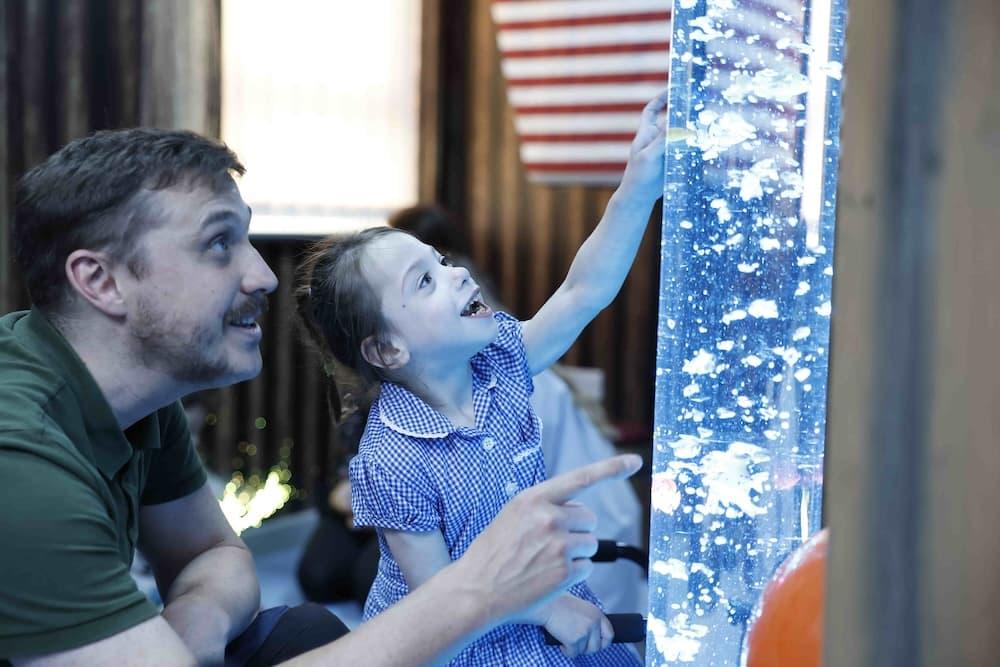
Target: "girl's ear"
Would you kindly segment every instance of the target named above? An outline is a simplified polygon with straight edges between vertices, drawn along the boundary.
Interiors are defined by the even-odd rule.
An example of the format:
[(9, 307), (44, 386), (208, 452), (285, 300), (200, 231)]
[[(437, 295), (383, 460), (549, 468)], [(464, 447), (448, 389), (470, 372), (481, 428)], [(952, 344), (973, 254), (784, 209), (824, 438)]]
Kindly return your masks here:
[(387, 370), (396, 370), (406, 365), (410, 357), (409, 353), (405, 346), (394, 339), (388, 342), (380, 343), (375, 336), (369, 336), (361, 342), (361, 355), (370, 365)]

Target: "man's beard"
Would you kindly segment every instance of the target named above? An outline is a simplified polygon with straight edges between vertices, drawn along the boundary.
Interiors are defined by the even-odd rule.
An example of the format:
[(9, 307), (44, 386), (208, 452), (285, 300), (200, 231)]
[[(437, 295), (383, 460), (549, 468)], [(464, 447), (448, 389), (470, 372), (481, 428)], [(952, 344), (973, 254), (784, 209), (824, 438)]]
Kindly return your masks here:
[(158, 312), (146, 300), (139, 300), (131, 328), (140, 360), (146, 367), (164, 372), (176, 381), (208, 387), (226, 380), (232, 371), (227, 358), (223, 339), (225, 335), (224, 322), (212, 327), (200, 324), (193, 327), (184, 325), (168, 313)]

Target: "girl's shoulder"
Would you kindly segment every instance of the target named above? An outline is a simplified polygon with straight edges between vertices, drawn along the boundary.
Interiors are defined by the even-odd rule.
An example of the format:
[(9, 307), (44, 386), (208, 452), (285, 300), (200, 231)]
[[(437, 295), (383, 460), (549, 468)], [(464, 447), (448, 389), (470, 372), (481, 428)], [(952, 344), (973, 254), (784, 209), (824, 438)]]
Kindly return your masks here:
[(380, 464), (404, 462), (408, 463), (418, 460), (423, 459), (426, 445), (421, 439), (395, 428), (382, 417), (376, 400), (365, 427), (359, 443), (357, 456)]

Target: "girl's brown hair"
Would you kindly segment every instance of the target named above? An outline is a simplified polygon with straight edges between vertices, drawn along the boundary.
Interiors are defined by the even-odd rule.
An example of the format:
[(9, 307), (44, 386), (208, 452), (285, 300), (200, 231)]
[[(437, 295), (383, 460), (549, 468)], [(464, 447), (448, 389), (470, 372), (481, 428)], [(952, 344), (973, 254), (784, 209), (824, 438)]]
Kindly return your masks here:
[(372, 242), (391, 234), (406, 233), (387, 227), (375, 227), (344, 237), (331, 237), (317, 243), (310, 248), (299, 268), (299, 278), (296, 293), (298, 312), (309, 336), (320, 352), (328, 382), (328, 402), (332, 416), (336, 421), (357, 408), (350, 399), (353, 392), (340, 392), (351, 384), (351, 378), (345, 376), (342, 369), (348, 369), (362, 382), (353, 395), (364, 393), (374, 384), (384, 379), (382, 370), (368, 362), (361, 353), (362, 342), (371, 336), (375, 342), (374, 349), (381, 350), (387, 343), (388, 326), (382, 314), (380, 297), (365, 278), (361, 266), (365, 248)]

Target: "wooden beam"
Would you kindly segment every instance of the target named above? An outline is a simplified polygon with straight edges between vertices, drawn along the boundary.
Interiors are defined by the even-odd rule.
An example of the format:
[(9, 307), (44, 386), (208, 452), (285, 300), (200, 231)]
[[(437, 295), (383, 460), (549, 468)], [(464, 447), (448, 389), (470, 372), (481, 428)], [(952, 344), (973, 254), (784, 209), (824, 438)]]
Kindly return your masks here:
[(143, 125), (167, 128), (187, 129), (210, 136), (218, 136), (220, 129), (221, 7), (219, 1), (179, 0), (168, 3), (144, 3), (142, 8), (143, 41), (142, 46), (142, 69), (140, 103), (140, 121)]
[(441, 0), (422, 0), (421, 13), (419, 107), (418, 170), (418, 198), (420, 202), (433, 202), (437, 200), (440, 179), (441, 131), (440, 109), (441, 105)]
[(827, 516), (832, 535), (828, 581), (826, 662), (827, 666), (993, 665), (1000, 650), (992, 612), (1000, 602), (1000, 540), (992, 517), (1000, 503), (1000, 358), (994, 349), (1000, 337), (1000, 305), (994, 289), (1000, 282), (1000, 228), (997, 223), (1000, 63), (1000, 6), (990, 0), (957, 3), (901, 0), (865, 5), (863, 20), (855, 13), (848, 29), (836, 261), (827, 448)]

